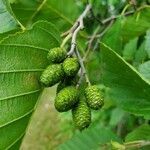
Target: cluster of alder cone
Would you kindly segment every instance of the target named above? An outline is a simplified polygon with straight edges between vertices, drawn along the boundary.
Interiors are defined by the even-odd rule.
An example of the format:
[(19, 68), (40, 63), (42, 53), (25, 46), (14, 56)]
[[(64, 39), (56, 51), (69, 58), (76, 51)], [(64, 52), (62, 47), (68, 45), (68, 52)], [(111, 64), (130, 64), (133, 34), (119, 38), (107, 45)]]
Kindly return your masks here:
[(69, 56), (67, 56), (67, 51), (63, 48), (57, 47), (50, 50), (47, 56), (47, 57), (50, 62), (50, 64), (43, 72), (40, 78), (41, 83), (45, 86), (48, 87), (55, 85), (57, 83), (59, 83), (57, 87), (57, 92), (55, 100), (55, 107), (58, 112), (65, 112), (71, 110), (72, 110), (72, 116), (76, 127), (80, 130), (82, 130), (86, 128), (90, 125), (91, 121), (91, 109), (96, 110), (100, 109), (103, 105), (104, 101), (103, 98), (103, 94), (99, 88), (95, 85), (86, 86), (83, 90), (79, 90), (76, 85), (77, 83), (78, 76), (77, 74), (80, 68), (80, 65), (78, 61), (77, 57)]

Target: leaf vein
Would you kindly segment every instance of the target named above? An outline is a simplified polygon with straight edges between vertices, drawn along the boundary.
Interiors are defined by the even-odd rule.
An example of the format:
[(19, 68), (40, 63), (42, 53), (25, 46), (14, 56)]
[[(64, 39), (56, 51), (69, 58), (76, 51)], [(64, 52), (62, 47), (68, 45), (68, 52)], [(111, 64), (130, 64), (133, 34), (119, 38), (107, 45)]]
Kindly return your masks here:
[(45, 69), (31, 69), (27, 70), (5, 70), (7, 71), (3, 70), (5, 71), (0, 71), (0, 74), (15, 73), (26, 72), (40, 72), (44, 70)]
[(20, 135), (12, 144), (8, 146), (5, 150), (8, 150), (9, 149), (17, 143), (25, 134), (25, 131), (22, 135), (21, 133), (21, 137)]
[(12, 98), (21, 97), (27, 95), (33, 94), (38, 92), (42, 90), (40, 89), (39, 89), (32, 91), (28, 92), (15, 95), (2, 98), (1, 100), (0, 98), (0, 101), (7, 100)]
[(29, 111), (23, 115), (8, 122), (2, 125), (0, 125), (0, 129), (5, 127), (13, 123), (18, 121), (18, 120), (22, 119), (27, 116), (31, 114), (32, 113), (34, 109), (33, 109)]
[(49, 51), (48, 49), (44, 48), (31, 45), (25, 44), (0, 44), (3, 46), (10, 46), (23, 47), (27, 47), (41, 50), (46, 51), (46, 52)]
[(45, 32), (49, 34), (59, 43), (58, 39), (53, 35), (55, 34), (53, 34), (46, 29), (41, 27), (37, 27), (40, 29)]

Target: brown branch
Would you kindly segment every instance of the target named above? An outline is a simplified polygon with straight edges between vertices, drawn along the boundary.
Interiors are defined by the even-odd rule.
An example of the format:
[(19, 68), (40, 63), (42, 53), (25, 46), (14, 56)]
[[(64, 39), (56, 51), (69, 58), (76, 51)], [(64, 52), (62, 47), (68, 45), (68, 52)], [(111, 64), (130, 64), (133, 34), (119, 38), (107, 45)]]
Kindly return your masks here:
[[(115, 15), (117, 16), (112, 16), (103, 20), (102, 23), (105, 24), (106, 24), (112, 21), (113, 20), (115, 20), (121, 16), (119, 15)], [(136, 11), (129, 11), (125, 13), (124, 12), (124, 16), (128, 16), (134, 13)]]
[(70, 52), (69, 50), (68, 55), (72, 55), (76, 47), (76, 40), (78, 32), (84, 28), (84, 25), (83, 20), (86, 16), (89, 11), (90, 11), (91, 7), (91, 6), (92, 5), (88, 4), (83, 12), (79, 17), (71, 29), (70, 30), (71, 35), (72, 33), (71, 47)]

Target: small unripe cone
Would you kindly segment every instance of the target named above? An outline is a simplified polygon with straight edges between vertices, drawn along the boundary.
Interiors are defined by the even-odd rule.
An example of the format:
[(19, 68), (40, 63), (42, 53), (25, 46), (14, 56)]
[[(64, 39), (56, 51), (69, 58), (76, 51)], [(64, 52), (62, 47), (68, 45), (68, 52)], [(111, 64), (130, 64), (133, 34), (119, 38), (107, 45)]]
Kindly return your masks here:
[(75, 126), (80, 130), (82, 130), (86, 128), (90, 125), (91, 121), (91, 111), (89, 107), (88, 107), (86, 102), (84, 100), (80, 100), (78, 104), (72, 109), (72, 115)]
[(77, 78), (76, 77), (72, 78), (71, 76), (71, 78), (69, 77), (67, 78), (66, 78), (62, 81), (60, 81), (57, 87), (57, 93), (64, 88), (68, 86), (75, 86), (77, 81)]
[(51, 64), (53, 65), (49, 65), (43, 72), (40, 78), (41, 83), (42, 83), (46, 86), (52, 86), (59, 82), (59, 81), (63, 79), (64, 75), (64, 72), (61, 64)]
[(64, 112), (69, 110), (73, 108), (74, 106), (78, 101), (78, 91), (75, 86), (70, 86), (66, 87), (61, 90), (60, 91), (56, 96), (55, 101), (55, 106), (56, 110), (60, 112)]
[(104, 103), (104, 99), (103, 94), (99, 88), (95, 85), (91, 85), (93, 86), (88, 86), (85, 90), (85, 95), (88, 106), (92, 109), (97, 110), (101, 108), (102, 107)]
[(63, 61), (67, 56), (67, 53), (65, 49), (58, 47), (51, 49), (50, 50), (47, 56), (48, 60), (49, 60), (54, 63), (59, 63)]
[(66, 58), (63, 63), (63, 67), (64, 71), (67, 76), (75, 76), (77, 73), (80, 67), (79, 63), (77, 58)]

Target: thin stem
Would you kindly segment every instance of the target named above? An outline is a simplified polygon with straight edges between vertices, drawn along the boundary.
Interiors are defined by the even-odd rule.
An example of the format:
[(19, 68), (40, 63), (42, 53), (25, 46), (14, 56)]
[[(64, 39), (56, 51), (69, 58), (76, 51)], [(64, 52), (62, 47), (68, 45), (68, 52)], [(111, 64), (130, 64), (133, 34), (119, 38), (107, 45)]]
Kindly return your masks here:
[[(103, 37), (104, 35), (109, 29), (112, 25), (114, 21), (115, 20), (110, 20), (112, 21), (108, 24), (109, 25), (105, 27), (107, 28), (103, 28), (105, 29), (98, 35), (97, 33), (99, 32), (100, 26), (97, 27), (90, 39), (89, 42), (86, 53), (84, 54), (83, 61), (85, 62), (91, 50), (93, 42), (96, 38), (100, 38), (99, 39)], [(99, 41), (100, 40), (98, 40), (93, 48), (93, 52), (95, 50)]]
[(61, 33), (61, 37), (67, 36), (69, 33), (73, 33), (74, 31), (78, 26), (78, 22), (76, 21), (72, 27), (70, 27), (72, 28), (62, 34)]
[(18, 19), (17, 21), (23, 31), (27, 30), (26, 29), (23, 25)]
[(89, 43), (87, 49), (87, 50), (83, 58), (83, 61), (85, 61), (89, 54), (92, 47), (93, 42), (96, 36), (100, 29), (100, 26), (98, 26), (95, 30), (92, 36), (91, 37), (91, 38), (88, 43)]
[(128, 3), (132, 5), (135, 11), (137, 8), (137, 1), (135, 0), (128, 0)]
[[(132, 14), (145, 8), (150, 8), (150, 6), (149, 5), (145, 5), (143, 6), (142, 6), (137, 9), (135, 10), (137, 11), (134, 10), (126, 12), (125, 11), (123, 15), (126, 16), (132, 15)], [(112, 20), (114, 20), (120, 17), (120, 13), (119, 15), (113, 16), (110, 17), (103, 20), (102, 23), (103, 24), (105, 24), (111, 21)]]
[(71, 34), (68, 34), (64, 39), (62, 42), (61, 47), (60, 45), (61, 48), (64, 47), (64, 46), (71, 37)]
[(80, 25), (74, 32), (72, 36), (71, 47), (70, 52), (69, 50), (68, 55), (72, 55), (76, 47), (76, 42), (77, 34), (80, 30)]
[(72, 55), (76, 47), (76, 41), (78, 32), (84, 28), (83, 20), (86, 16), (89, 11), (91, 10), (92, 6), (89, 4), (88, 4), (83, 12), (79, 17), (72, 27), (70, 28), (72, 29), (70, 29), (61, 35), (62, 37), (65, 36), (67, 37), (63, 40), (63, 41), (61, 45), (62, 48), (68, 41), (72, 36), (71, 44), (71, 47), (69, 53), (68, 51), (68, 55)]
[(77, 83), (76, 88), (80, 88), (79, 87), (83, 80), (84, 74), (81, 68), (80, 67), (79, 73), (80, 71), (80, 77)]
[(100, 38), (102, 38), (106, 32), (107, 32), (114, 22), (114, 20), (110, 20), (112, 21), (107, 25), (109, 26), (105, 26), (107, 27), (97, 36)]
[(27, 23), (28, 25), (32, 20), (39, 12), (43, 7), (47, 1), (48, 0), (43, 0), (41, 4), (37, 7), (37, 9), (32, 15), (29, 19)]
[(75, 52), (75, 53), (79, 61), (81, 69), (81, 75), (78, 83), (77, 84), (78, 87), (82, 81), (83, 77), (84, 75), (85, 77), (86, 83), (89, 85), (91, 85), (90, 81), (86, 72), (86, 70), (81, 56), (78, 50), (77, 49), (76, 47)]
[(130, 6), (130, 4), (127, 4), (124, 8), (122, 12), (121, 11), (121, 15), (124, 15), (126, 11)]
[(69, 52), (68, 51), (68, 55), (72, 55), (76, 47), (76, 41), (77, 35), (80, 30), (84, 28), (84, 25), (83, 20), (86, 16), (89, 11), (90, 11), (91, 7), (91, 6), (92, 5), (88, 4), (82, 14), (80, 15), (78, 19), (73, 26), (70, 31), (72, 34), (71, 48)]
[[(108, 18), (107, 18), (101, 22), (104, 24), (105, 24), (120, 17), (120, 15), (115, 15), (117, 16), (112, 16)], [(125, 13), (124, 12), (124, 16), (127, 16), (132, 14), (136, 11), (129, 11)]]
[(126, 149), (127, 148), (138, 148), (143, 147), (149, 145), (150, 145), (150, 141), (138, 140), (140, 141), (135, 141), (124, 143)]

